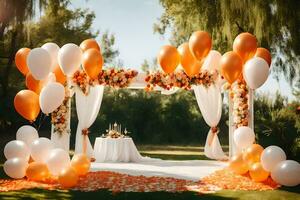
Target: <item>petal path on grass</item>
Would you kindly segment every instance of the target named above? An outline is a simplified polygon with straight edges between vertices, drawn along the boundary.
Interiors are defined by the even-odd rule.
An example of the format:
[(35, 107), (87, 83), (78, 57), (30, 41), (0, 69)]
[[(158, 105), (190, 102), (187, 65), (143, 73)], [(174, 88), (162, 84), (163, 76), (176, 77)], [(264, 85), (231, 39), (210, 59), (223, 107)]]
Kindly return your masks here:
[[(239, 190), (255, 190), (259, 191), (266, 190), (272, 190), (280, 187), (270, 178), (266, 181), (262, 183), (257, 183), (251, 180), (248, 174), (243, 176), (234, 174), (227, 169), (219, 170), (197, 182), (180, 179), (161, 177), (156, 177), (134, 176), (107, 171), (90, 172), (86, 175), (80, 178), (78, 184), (71, 190), (92, 191), (103, 189), (109, 190), (115, 193), (120, 192), (154, 192), (158, 191), (175, 192), (192, 191), (200, 193), (212, 193), (222, 189)], [(56, 181), (54, 180), (43, 183), (31, 181), (25, 179), (15, 180), (9, 179), (5, 180), (1, 179), (0, 182), (0, 192), (36, 188), (41, 188), (50, 190), (57, 189), (62, 189)]]

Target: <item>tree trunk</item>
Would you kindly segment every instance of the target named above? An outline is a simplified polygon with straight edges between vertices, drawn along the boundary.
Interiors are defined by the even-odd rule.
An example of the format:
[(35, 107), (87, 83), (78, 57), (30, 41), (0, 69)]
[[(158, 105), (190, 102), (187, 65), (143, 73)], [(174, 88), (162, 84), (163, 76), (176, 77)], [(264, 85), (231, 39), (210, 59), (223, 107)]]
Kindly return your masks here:
[(8, 59), (8, 62), (3, 72), (1, 83), (2, 87), (2, 97), (6, 97), (8, 92), (8, 86), (10, 73), (16, 51), (17, 45), (16, 45), (17, 43), (18, 29), (15, 29), (12, 34), (10, 44), (10, 51)]
[(4, 33), (5, 29), (7, 26), (7, 24), (3, 22), (0, 27), (0, 42), (4, 42)]

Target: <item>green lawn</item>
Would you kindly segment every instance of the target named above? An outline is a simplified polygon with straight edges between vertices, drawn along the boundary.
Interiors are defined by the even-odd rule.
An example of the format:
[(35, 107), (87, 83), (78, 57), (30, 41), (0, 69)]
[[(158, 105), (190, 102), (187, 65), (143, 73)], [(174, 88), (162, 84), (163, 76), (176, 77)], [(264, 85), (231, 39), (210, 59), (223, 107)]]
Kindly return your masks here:
[[(116, 200), (123, 199), (141, 199), (145, 200), (172, 199), (180, 200), (207, 199), (216, 199), (214, 200), (222, 199), (227, 200), (225, 199), (260, 200), (300, 200), (300, 186), (296, 187), (290, 188), (283, 187), (278, 190), (272, 191), (235, 191), (223, 190), (213, 194), (208, 194), (200, 195), (194, 192), (174, 193), (161, 192), (141, 193), (130, 192), (128, 193), (119, 193), (115, 194), (106, 190), (102, 190), (91, 192), (86, 192), (62, 190), (52, 190), (34, 189), (10, 192), (4, 192), (0, 193), (0, 199), (102, 199)], [(181, 160), (200, 159), (205, 159), (203, 153), (203, 147), (181, 146), (162, 146), (144, 145), (137, 148), (146, 156), (155, 157), (165, 159)], [(0, 175), (3, 178), (7, 178), (4, 174), (2, 168)]]

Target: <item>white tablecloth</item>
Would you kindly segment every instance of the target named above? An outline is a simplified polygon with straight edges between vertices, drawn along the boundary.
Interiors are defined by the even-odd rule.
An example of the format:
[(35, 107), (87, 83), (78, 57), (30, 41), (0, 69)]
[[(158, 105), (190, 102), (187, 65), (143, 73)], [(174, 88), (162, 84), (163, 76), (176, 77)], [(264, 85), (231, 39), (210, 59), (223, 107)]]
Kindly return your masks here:
[(139, 153), (132, 139), (133, 138), (103, 138), (99, 137), (95, 139), (94, 150), (94, 155), (97, 163), (98, 162), (139, 162), (143, 160), (143, 158)]

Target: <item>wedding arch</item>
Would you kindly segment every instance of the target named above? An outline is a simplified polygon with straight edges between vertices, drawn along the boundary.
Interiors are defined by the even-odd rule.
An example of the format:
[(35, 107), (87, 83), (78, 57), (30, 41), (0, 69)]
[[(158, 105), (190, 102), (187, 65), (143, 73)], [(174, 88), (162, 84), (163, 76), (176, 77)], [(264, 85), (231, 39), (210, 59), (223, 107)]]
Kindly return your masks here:
[(30, 122), (34, 122), (41, 111), (47, 115), (51, 114), (51, 139), (55, 146), (69, 151), (70, 135), (71, 98), (74, 94), (78, 121), (76, 134), (75, 149), (76, 153), (82, 152), (93, 158), (93, 149), (88, 136), (90, 127), (95, 121), (100, 109), (105, 86), (116, 88), (143, 89), (149, 92), (156, 90), (167, 96), (174, 93), (179, 89), (193, 90), (200, 110), (205, 121), (210, 128), (207, 137), (204, 150), (205, 155), (212, 159), (224, 160), (228, 157), (223, 151), (218, 136), (218, 124), (221, 118), (223, 101), (221, 92), (227, 93), (229, 106), (229, 157), (240, 152), (233, 140), (233, 133), (236, 128), (243, 126), (253, 127), (253, 91), (264, 83), (268, 77), (270, 61), (270, 52), (263, 48), (257, 48), (257, 42), (255, 37), (248, 33), (243, 33), (238, 36), (233, 47), (234, 51), (229, 51), (222, 56), (218, 51), (212, 49), (212, 41), (210, 35), (203, 31), (195, 31), (187, 42), (183, 43), (177, 48), (171, 45), (166, 45), (161, 48), (157, 56), (158, 64), (162, 67), (158, 71), (147, 73), (139, 73), (135, 70), (111, 68), (101, 69), (104, 63), (100, 47), (96, 40), (92, 39), (85, 40), (78, 46), (72, 43), (68, 43), (61, 47), (54, 43), (47, 43), (40, 47), (32, 49), (22, 48), (16, 53), (16, 66), (26, 77), (26, 85), (29, 90), (21, 90), (15, 97), (14, 104), (17, 112)]
[[(189, 78), (182, 70), (178, 70), (171, 75), (166, 76), (163, 72), (148, 73), (142, 73), (132, 70), (115, 69), (111, 68), (103, 71), (96, 81), (90, 79), (83, 70), (77, 71), (72, 78), (68, 80), (65, 89), (68, 91), (64, 102), (52, 115), (52, 121), (51, 138), (58, 147), (69, 151), (70, 135), (70, 130), (71, 96), (75, 94), (75, 100), (78, 122), (76, 133), (75, 148), (75, 153), (85, 152), (89, 157), (93, 157), (93, 148), (88, 136), (88, 129), (94, 122), (100, 110), (105, 86), (117, 88), (138, 89), (142, 89), (149, 92), (153, 91), (160, 91), (162, 95), (170, 95), (176, 93), (180, 88), (188, 90), (193, 90), (200, 110), (205, 121), (211, 128), (208, 132), (204, 150), (205, 156), (212, 159), (220, 160), (224, 160), (229, 157), (223, 152), (218, 136), (219, 131), (217, 127), (221, 117), (223, 102), (221, 93), (223, 92), (229, 95), (231, 91), (225, 89), (223, 85), (225, 81), (219, 77), (217, 72), (205, 70), (193, 79)], [(229, 156), (235, 155), (237, 149), (234, 145), (232, 134), (237, 125), (233, 120), (233, 99), (229, 97)], [(251, 93), (244, 96), (247, 104), (251, 104), (247, 98)], [(65, 115), (58, 115), (54, 113), (62, 113)], [(65, 118), (62, 124), (60, 118)], [(250, 105), (249, 108), (253, 107)]]

